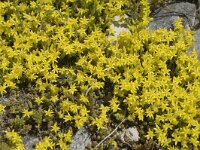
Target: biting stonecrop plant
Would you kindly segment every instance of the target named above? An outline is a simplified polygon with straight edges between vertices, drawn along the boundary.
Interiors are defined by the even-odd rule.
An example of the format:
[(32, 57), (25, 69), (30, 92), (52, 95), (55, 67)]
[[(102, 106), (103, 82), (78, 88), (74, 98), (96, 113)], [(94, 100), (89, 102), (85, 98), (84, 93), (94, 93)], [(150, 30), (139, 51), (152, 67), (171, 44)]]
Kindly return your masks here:
[[(82, 0), (16, 0), (0, 2), (0, 92), (2, 96), (0, 103), (0, 140), (8, 147), (21, 150), (25, 149), (21, 138), (28, 134), (40, 137), (40, 142), (36, 143), (35, 149), (69, 149), (71, 138), (77, 130), (84, 126), (88, 127), (96, 137), (95, 142), (89, 147), (95, 149), (95, 145), (114, 129), (123, 119), (127, 119), (123, 126), (137, 126), (140, 130), (140, 140), (138, 144), (153, 143), (171, 150), (180, 149), (199, 149), (200, 134), (200, 64), (195, 51), (187, 55), (186, 51), (192, 46), (193, 38), (192, 32), (184, 29), (180, 18), (176, 22), (173, 29), (158, 29), (153, 31), (148, 28), (150, 10), (148, 0), (135, 1), (125, 0)], [(117, 15), (121, 17), (120, 22), (125, 21), (130, 32), (122, 32), (117, 39), (112, 38), (113, 32), (111, 26), (113, 19)], [(113, 135), (110, 140), (105, 141), (100, 147), (105, 148), (114, 147), (118, 150), (124, 143), (120, 144), (119, 139)], [(131, 11), (135, 16), (130, 19), (124, 18), (124, 14)], [(128, 8), (136, 8), (129, 11)], [(8, 98), (7, 102), (2, 100)]]

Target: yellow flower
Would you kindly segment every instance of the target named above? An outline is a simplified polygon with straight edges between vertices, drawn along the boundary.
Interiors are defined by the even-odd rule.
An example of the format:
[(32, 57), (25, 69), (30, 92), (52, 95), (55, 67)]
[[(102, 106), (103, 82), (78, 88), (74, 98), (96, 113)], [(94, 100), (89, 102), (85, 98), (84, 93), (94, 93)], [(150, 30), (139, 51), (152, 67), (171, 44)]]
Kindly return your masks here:
[(2, 93), (6, 92), (6, 86), (4, 85), (2, 86), (0, 86), (0, 94), (4, 94)]
[(35, 102), (39, 105), (43, 102), (44, 98), (43, 97), (39, 98), (41, 97), (37, 97), (35, 100)]
[(53, 96), (52, 96), (50, 100), (54, 103), (55, 103), (59, 100), (58, 99), (57, 95)]
[(68, 92), (73, 95), (75, 91), (76, 92), (77, 91), (76, 86), (77, 85), (73, 84), (71, 85), (70, 86), (70, 90), (69, 88)]
[(136, 114), (138, 115), (138, 119), (142, 121), (143, 121), (143, 116), (144, 118), (143, 114), (144, 116), (144, 110), (140, 108), (136, 107)]
[(85, 103), (88, 103), (89, 101), (87, 97), (83, 94), (80, 95), (80, 100)]
[(110, 107), (106, 106), (105, 107), (102, 103), (100, 107), (100, 108), (103, 114), (105, 114), (109, 111)]
[(175, 30), (177, 30), (181, 32), (184, 30), (183, 23), (182, 25), (182, 20), (179, 16), (175, 23)]
[(173, 140), (175, 143), (176, 146), (179, 142), (181, 142), (182, 139), (180, 135), (176, 132), (175, 134), (175, 132), (172, 134)]
[(4, 111), (5, 107), (5, 105), (4, 107), (1, 103), (0, 106), (0, 114)]
[(152, 139), (153, 139), (154, 135), (155, 136), (153, 131), (151, 130), (149, 130), (147, 135), (146, 136), (147, 140)]
[(53, 126), (50, 127), (52, 128), (51, 131), (57, 133), (60, 129), (57, 125), (57, 121), (56, 124), (55, 122)]
[[(84, 82), (85, 78), (84, 74), (81, 73), (77, 73), (77, 77), (76, 77), (76, 80), (79, 85), (81, 83)], [(80, 64), (84, 64), (84, 62), (82, 63), (81, 60), (84, 60), (81, 57), (76, 64), (81, 66)], [(79, 63), (81, 63), (79, 64)]]
[(81, 116), (88, 116), (88, 112), (89, 112), (86, 107), (81, 105), (80, 108), (80, 112)]
[(80, 18), (80, 24), (83, 26), (87, 25), (89, 21), (89, 19), (85, 18), (85, 16), (82, 18)]
[(46, 110), (48, 111), (44, 111), (45, 115), (46, 116), (47, 116), (51, 117), (53, 113), (51, 110), (51, 109)]
[(64, 119), (64, 122), (67, 122), (72, 120), (73, 118), (68, 112), (68, 115), (65, 115), (63, 119)]
[(12, 149), (12, 148), (9, 150), (25, 150), (24, 144), (20, 143), (17, 143), (15, 148)]
[(24, 109), (23, 114), (24, 114), (23, 117), (28, 117), (29, 118), (33, 113), (33, 111), (29, 111), (26, 109)]
[(80, 129), (84, 124), (87, 120), (87, 117), (82, 117), (84, 116), (75, 115), (77, 116), (74, 116), (75, 123), (77, 128)]
[[(20, 135), (13, 130), (11, 131), (5, 131), (6, 137), (16, 146), (15, 149), (20, 150), (25, 150), (25, 149), (22, 143), (22, 139)], [(11, 147), (11, 150), (12, 150), (13, 147)]]
[(146, 111), (146, 116), (153, 119), (154, 117), (154, 112), (151, 108), (147, 108)]
[(78, 34), (79, 33), (81, 37), (83, 37), (87, 35), (85, 31), (85, 29), (81, 28), (78, 30)]
[(93, 118), (92, 125), (96, 125), (99, 131), (99, 129), (104, 129), (105, 128), (104, 124), (104, 120), (103, 120), (100, 118), (95, 118), (94, 120)]
[(51, 137), (45, 137), (43, 140), (36, 144), (35, 150), (47, 150), (48, 148), (53, 149), (54, 144), (55, 145), (50, 138)]
[(62, 111), (60, 111), (58, 112), (59, 118), (63, 119), (61, 118), (64, 118), (64, 115)]
[(115, 96), (110, 102), (110, 108), (111, 108), (113, 112), (117, 112), (117, 110), (120, 110), (118, 102), (118, 100)]
[(67, 142), (71, 142), (73, 140), (71, 138), (73, 134), (72, 130), (69, 130), (68, 132), (63, 135), (64, 141)]
[(200, 144), (199, 140), (195, 138), (190, 138), (190, 142), (194, 145), (194, 150), (196, 147), (196, 150), (199, 149), (197, 148)]
[(174, 146), (171, 146), (167, 149), (172, 150), (180, 150), (180, 149)]
[(69, 150), (69, 146), (67, 145), (65, 140), (60, 139), (57, 145), (59, 145), (61, 149), (62, 150)]
[(73, 104), (70, 106), (71, 112), (76, 113), (78, 112), (79, 106), (75, 105), (77, 104)]
[[(58, 132), (58, 137), (59, 137), (61, 141), (62, 139), (65, 143), (73, 141), (72, 140), (72, 136), (73, 134), (72, 130), (68, 130), (68, 132), (66, 133)], [(60, 145), (59, 143), (58, 145)]]

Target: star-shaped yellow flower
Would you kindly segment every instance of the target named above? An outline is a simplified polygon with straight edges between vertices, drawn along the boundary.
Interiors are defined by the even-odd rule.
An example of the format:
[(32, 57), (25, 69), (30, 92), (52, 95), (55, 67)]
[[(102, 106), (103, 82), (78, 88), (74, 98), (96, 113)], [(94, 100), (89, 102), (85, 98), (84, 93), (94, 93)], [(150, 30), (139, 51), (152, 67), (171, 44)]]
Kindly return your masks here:
[(50, 127), (52, 128), (51, 131), (57, 133), (60, 129), (57, 125), (57, 121), (56, 124), (55, 122), (53, 126)]
[(28, 109), (24, 109), (23, 113), (23, 117), (28, 117), (29, 118), (33, 113), (33, 111), (28, 111)]
[(0, 104), (0, 115), (4, 110), (5, 108), (6, 107)]
[(46, 110), (48, 111), (44, 111), (45, 115), (46, 116), (47, 116), (51, 117), (53, 113), (51, 110), (51, 109)]

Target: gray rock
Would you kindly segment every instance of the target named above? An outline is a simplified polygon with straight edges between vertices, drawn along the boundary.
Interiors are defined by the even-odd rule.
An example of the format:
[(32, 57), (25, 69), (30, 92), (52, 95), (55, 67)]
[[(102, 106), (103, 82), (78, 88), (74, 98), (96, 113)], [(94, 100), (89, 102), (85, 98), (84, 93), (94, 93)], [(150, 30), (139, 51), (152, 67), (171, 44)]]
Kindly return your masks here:
[(38, 141), (39, 143), (39, 138), (29, 136), (25, 136), (24, 138), (23, 136), (23, 140), (25, 147), (26, 150), (34, 150), (33, 147)]
[(128, 141), (134, 142), (138, 142), (140, 138), (139, 135), (139, 133), (136, 127), (130, 127), (128, 128), (123, 131), (122, 130), (121, 138), (122, 142), (123, 140), (124, 142), (126, 137)]
[(171, 4), (157, 10), (153, 16), (154, 20), (153, 21), (149, 23), (149, 29), (156, 30), (154, 29), (162, 28), (166, 28), (168, 29), (173, 28), (173, 25), (177, 18), (180, 17), (184, 20), (183, 21), (185, 29), (190, 29), (194, 26), (195, 20), (196, 7), (195, 4), (188, 3), (182, 2), (181, 3), (177, 3)]
[[(113, 24), (110, 26), (113, 28), (114, 32), (114, 38), (117, 39), (117, 38), (121, 32), (129, 32), (130, 33), (129, 29), (128, 29), (124, 27), (116, 26)], [(110, 37), (109, 36), (109, 38), (110, 38)]]
[[(168, 29), (173, 28), (173, 25), (177, 18), (180, 17), (183, 19), (183, 22), (185, 29), (191, 29), (194, 25), (198, 23), (200, 21), (195, 20), (196, 11), (196, 7), (195, 4), (194, 4), (182, 2), (180, 3), (175, 3), (167, 6), (163, 8), (159, 8), (156, 12), (157, 13), (153, 16), (154, 20), (149, 23), (149, 29), (153, 30), (161, 28), (165, 28)], [(193, 49), (193, 48), (197, 51), (198, 55), (198, 59), (200, 60), (200, 29), (196, 31), (194, 37), (195, 38), (194, 42), (194, 46), (190, 48), (187, 52), (189, 55)]]
[[(108, 36), (108, 38), (114, 38), (116, 40), (121, 32), (126, 32), (130, 33), (130, 30), (128, 28), (124, 27), (123, 26), (124, 22), (123, 21), (120, 25), (120, 22), (119, 24), (120, 18), (119, 16), (115, 16), (112, 24), (111, 27), (112, 28), (114, 32), (114, 36)], [(128, 18), (128, 16), (126, 15), (123, 16), (126, 18)]]
[(91, 140), (90, 135), (84, 127), (82, 128), (74, 135), (72, 139), (72, 143), (70, 145), (70, 149), (73, 150), (85, 150), (85, 147), (89, 144), (91, 144)]
[(198, 58), (200, 61), (200, 29), (199, 29), (195, 32), (194, 39), (194, 47), (198, 54)]

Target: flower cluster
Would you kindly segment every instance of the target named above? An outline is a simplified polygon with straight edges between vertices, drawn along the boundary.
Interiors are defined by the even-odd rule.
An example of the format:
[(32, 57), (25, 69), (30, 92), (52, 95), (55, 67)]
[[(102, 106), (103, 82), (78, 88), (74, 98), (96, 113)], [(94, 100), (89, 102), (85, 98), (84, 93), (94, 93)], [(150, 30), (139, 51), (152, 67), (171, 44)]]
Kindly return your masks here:
[(24, 146), (22, 142), (21, 136), (13, 130), (11, 131), (5, 131), (5, 137), (11, 142), (11, 146), (10, 149), (12, 150), (16, 149), (17, 150), (25, 150)]
[[(148, 29), (150, 7), (148, 0), (135, 1), (125, 0), (86, 0), (82, 1), (76, 0), (43, 0), (39, 1), (27, 0), (16, 0), (0, 2), (0, 95), (8, 96), (15, 92), (25, 90), (29, 92), (28, 98), (19, 97), (15, 99), (13, 95), (10, 104), (0, 104), (0, 114), (4, 120), (3, 129), (10, 127), (16, 131), (6, 131), (5, 136), (11, 141), (11, 148), (13, 144), (23, 150), (21, 137), (16, 132), (20, 131), (41, 136), (41, 141), (37, 143), (35, 149), (68, 149), (73, 135), (81, 127), (86, 126), (105, 132), (105, 124), (110, 129), (118, 122), (126, 118), (130, 124), (135, 126), (139, 124), (143, 130), (141, 135), (145, 141), (153, 141), (169, 149), (199, 149), (200, 127), (199, 121), (200, 104), (200, 63), (194, 50), (190, 55), (185, 52), (192, 46), (193, 34), (190, 30), (184, 30), (181, 19), (177, 20), (172, 30), (160, 29), (153, 31)], [(117, 39), (107, 38), (113, 35), (111, 25), (116, 14), (120, 18), (119, 22), (124, 22), (130, 32), (122, 32)], [(117, 147), (121, 146), (114, 139), (110, 142)], [(130, 11), (134, 14), (125, 19), (123, 15), (129, 15)]]

